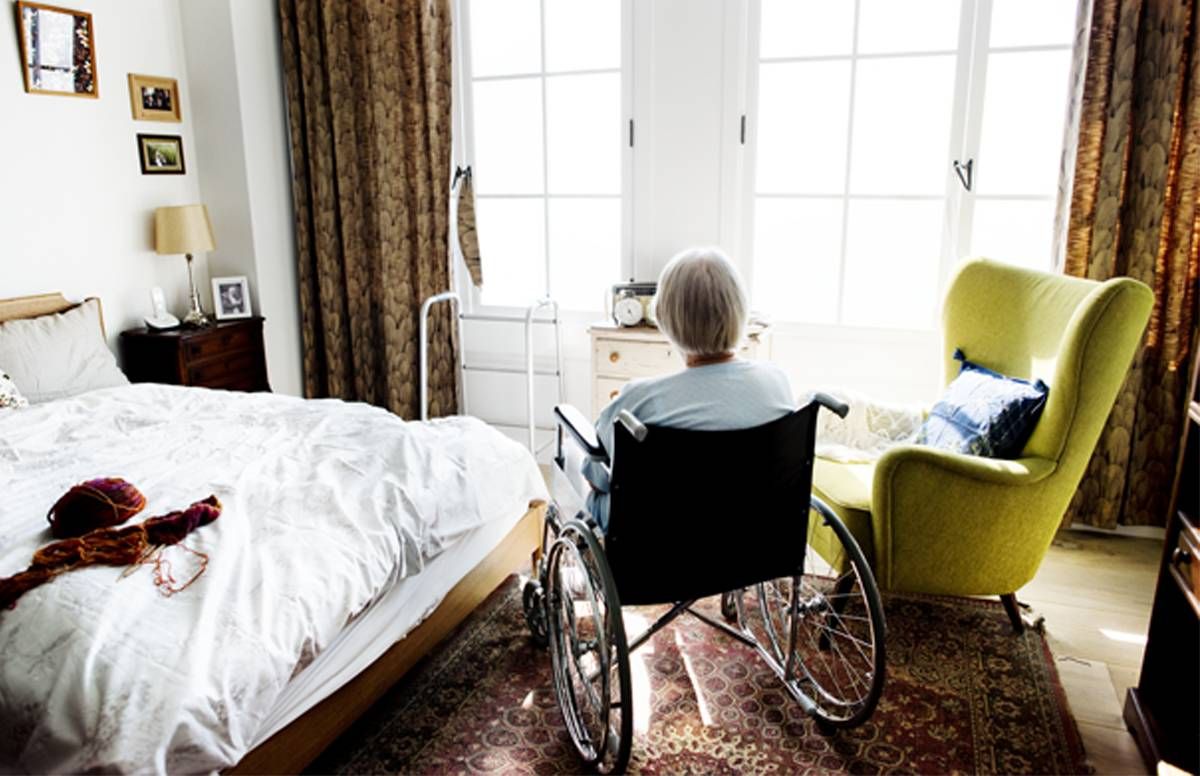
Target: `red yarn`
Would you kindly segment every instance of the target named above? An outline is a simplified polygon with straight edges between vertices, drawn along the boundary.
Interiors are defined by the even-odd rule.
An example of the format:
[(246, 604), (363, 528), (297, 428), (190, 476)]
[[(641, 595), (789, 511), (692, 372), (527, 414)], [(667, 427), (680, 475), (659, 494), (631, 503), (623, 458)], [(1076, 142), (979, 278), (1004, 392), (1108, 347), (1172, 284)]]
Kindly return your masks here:
[[(105, 527), (91, 531), (82, 536), (52, 543), (35, 552), (31, 564), (26, 570), (8, 578), (0, 579), (0, 608), (12, 608), (24, 593), (72, 569), (95, 565), (126, 565), (143, 563), (155, 547), (177, 544), (192, 531), (217, 519), (221, 512), (221, 505), (216, 495), (191, 504), (187, 509), (148, 519), (141, 524), (120, 528)], [(160, 567), (156, 582), (168, 595), (186, 588), (203, 572), (207, 565), (207, 556), (197, 553), (202, 559), (201, 570), (180, 588), (171, 577), (168, 566), (165, 578)]]
[(79, 536), (96, 529), (120, 524), (141, 511), (146, 503), (145, 497), (134, 485), (120, 478), (97, 478), (79, 484), (69, 489), (51, 508), (47, 515), (53, 536), (60, 539)]

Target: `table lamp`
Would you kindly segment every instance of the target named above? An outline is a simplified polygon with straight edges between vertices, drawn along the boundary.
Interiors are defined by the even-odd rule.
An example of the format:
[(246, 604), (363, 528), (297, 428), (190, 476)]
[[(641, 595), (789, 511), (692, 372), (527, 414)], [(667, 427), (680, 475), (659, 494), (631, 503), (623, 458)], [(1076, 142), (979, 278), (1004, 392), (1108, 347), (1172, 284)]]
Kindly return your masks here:
[(188, 269), (190, 310), (183, 320), (184, 325), (196, 327), (209, 326), (212, 322), (211, 318), (203, 311), (194, 281), (192, 270), (193, 252), (214, 250), (215, 243), (207, 210), (203, 204), (156, 208), (155, 213), (155, 252), (161, 255), (178, 254), (182, 253), (186, 255)]

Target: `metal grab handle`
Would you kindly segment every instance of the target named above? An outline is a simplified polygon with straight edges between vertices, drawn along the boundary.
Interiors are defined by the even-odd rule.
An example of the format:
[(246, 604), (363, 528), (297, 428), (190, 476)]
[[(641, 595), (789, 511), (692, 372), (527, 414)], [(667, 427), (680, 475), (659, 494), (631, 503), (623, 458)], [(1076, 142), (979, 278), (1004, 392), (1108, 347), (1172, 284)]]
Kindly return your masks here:
[(953, 166), (954, 170), (964, 188), (968, 192), (972, 190), (973, 180), (973, 159), (968, 159), (965, 165), (954, 159)]
[(419, 315), (419, 343), (420, 417), (422, 421), (428, 420), (428, 318), (430, 309), (433, 304), (445, 301), (453, 301), (456, 308), (455, 313), (461, 301), (459, 295), (451, 290), (428, 297), (422, 304)]
[(528, 439), (530, 451), (536, 456), (537, 450), (535, 436), (534, 371), (533, 342), (533, 328), (535, 313), (546, 306), (553, 310), (552, 319), (556, 321), (554, 330), (556, 358), (556, 368), (558, 379), (559, 401), (565, 401), (565, 380), (563, 375), (561, 333), (561, 328), (557, 323), (560, 319), (559, 304), (548, 296), (534, 302), (526, 309), (524, 327), (525, 341)]

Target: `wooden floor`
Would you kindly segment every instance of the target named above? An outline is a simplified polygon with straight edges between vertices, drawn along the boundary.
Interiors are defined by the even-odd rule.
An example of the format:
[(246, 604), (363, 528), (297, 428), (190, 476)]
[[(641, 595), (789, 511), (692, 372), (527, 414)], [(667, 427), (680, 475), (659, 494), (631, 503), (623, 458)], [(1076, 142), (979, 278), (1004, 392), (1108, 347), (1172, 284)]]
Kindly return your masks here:
[(1018, 599), (1032, 606), (1034, 614), (1045, 617), (1045, 630), (1091, 765), (1098, 774), (1138, 774), (1147, 772), (1121, 716), (1127, 688), (1137, 682), (1162, 547), (1162, 541), (1072, 530), (1060, 532), (1034, 581), (1018, 592)]

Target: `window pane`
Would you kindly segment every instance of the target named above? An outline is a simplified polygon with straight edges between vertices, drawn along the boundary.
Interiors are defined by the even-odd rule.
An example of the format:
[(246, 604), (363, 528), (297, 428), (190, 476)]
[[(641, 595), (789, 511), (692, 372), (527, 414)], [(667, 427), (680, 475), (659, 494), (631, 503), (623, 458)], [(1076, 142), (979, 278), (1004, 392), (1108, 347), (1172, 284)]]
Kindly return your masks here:
[(851, 192), (861, 194), (944, 194), (950, 153), (949, 137), (954, 96), (955, 58), (949, 55), (895, 59), (859, 60), (857, 69), (851, 166)]
[(991, 54), (988, 59), (979, 158), (976, 162), (976, 176), (979, 192), (997, 194), (1052, 194), (1056, 190), (1064, 131), (1071, 51), (1061, 50)]
[[(904, 3), (893, 0), (860, 0), (858, 52), (863, 53), (885, 53), (939, 51), (952, 51), (958, 48), (960, 0), (910, 0)], [(831, 3), (851, 5), (850, 0), (826, 0)]]
[(621, 0), (545, 0), (546, 28), (546, 69), (550, 72), (569, 70), (619, 68), (621, 63), (621, 32), (620, 28)]
[(1071, 44), (1075, 36), (1075, 23), (1078, 0), (999, 0), (993, 3), (990, 31), (990, 47), (1037, 45)]
[(489, 76), (539, 72), (541, 65), (540, 24), (539, 0), (471, 0), (470, 10), (471, 66), (473, 76)]
[(755, 211), (752, 307), (766, 312), (779, 320), (827, 323), (836, 323), (842, 224), (842, 200), (833, 198), (807, 199), (757, 198)]
[(477, 229), (485, 279), (481, 293), (482, 303), (492, 305), (504, 305), (524, 307), (543, 294), (546, 287), (545, 270), (545, 237), (543, 200), (539, 198), (515, 199), (481, 197), (476, 200)]
[(849, 203), (843, 320), (852, 325), (928, 329), (933, 326), (938, 302), (937, 296), (944, 217), (943, 201), (881, 200), (853, 200)]
[(547, 78), (547, 128), (548, 182), (550, 192), (560, 194), (619, 194), (621, 177), (621, 128), (620, 73), (558, 76)]
[(840, 193), (844, 190), (849, 98), (850, 61), (825, 61), (821, 62), (763, 64), (760, 69), (756, 175), (756, 190), (763, 193)]
[(475, 82), (473, 86), (474, 173), (478, 193), (523, 194), (543, 192), (541, 89), (540, 79), (518, 79)]
[(765, 58), (848, 54), (852, 53), (854, 3), (848, 0), (761, 0), (761, 19), (760, 57)]
[(974, 204), (974, 213), (971, 231), (971, 255), (988, 257), (1035, 269), (1052, 271), (1052, 241), (1055, 204), (1053, 200), (1038, 201), (1020, 200), (987, 200), (977, 199)]
[(620, 280), (621, 238), (621, 200), (614, 198), (549, 199), (550, 223), (551, 294), (565, 309), (603, 311), (605, 294), (611, 285)]

